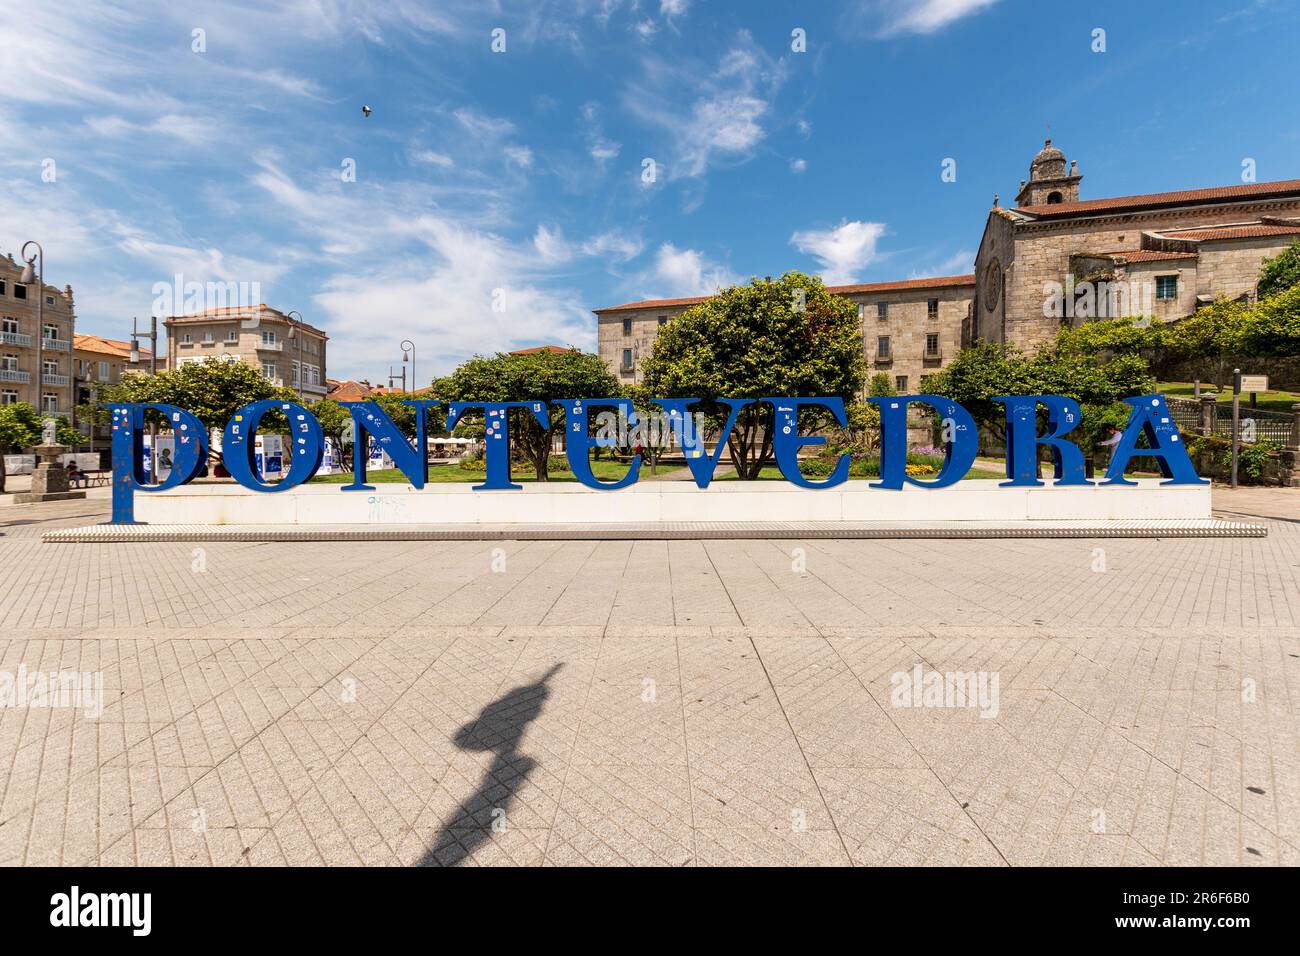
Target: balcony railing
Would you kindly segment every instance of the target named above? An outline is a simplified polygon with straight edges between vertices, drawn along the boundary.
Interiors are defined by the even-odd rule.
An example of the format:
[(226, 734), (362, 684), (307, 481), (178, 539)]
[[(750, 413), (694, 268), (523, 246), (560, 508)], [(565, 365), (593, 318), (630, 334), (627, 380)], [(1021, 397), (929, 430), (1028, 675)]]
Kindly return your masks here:
[(58, 386), (67, 386), (70, 380), (68, 376), (60, 374), (48, 373), (43, 373), (41, 379), (43, 385)]
[(935, 349), (933, 350), (927, 349), (924, 353), (923, 357), (925, 361), (941, 361), (943, 358), (943, 354), (941, 349)]
[(6, 382), (21, 383), (25, 384), (30, 382), (30, 372), (16, 369), (0, 369), (0, 382)]
[(280, 352), (283, 351), (283, 343), (278, 341), (274, 342), (268, 342), (262, 341), (257, 343), (256, 348), (260, 350)]
[(42, 348), (47, 349), (69, 351), (69, 342), (65, 339), (61, 339), (45, 336), (42, 341)]
[(874, 363), (877, 365), (888, 365), (893, 363), (893, 358), (892, 353), (886, 352), (877, 353), (874, 359)]
[(30, 347), (32, 343), (32, 336), (28, 334), (5, 331), (0, 333), (0, 343), (22, 347)]

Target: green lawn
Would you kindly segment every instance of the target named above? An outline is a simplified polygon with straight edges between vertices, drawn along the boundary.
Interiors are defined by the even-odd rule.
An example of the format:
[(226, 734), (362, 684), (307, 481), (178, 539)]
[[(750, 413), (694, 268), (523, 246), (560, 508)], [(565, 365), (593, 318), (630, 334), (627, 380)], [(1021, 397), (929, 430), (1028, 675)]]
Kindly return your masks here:
[[(485, 471), (463, 471), (458, 465), (446, 466), (430, 466), (429, 483), (480, 483), (485, 480)], [(603, 459), (592, 463), (593, 471), (597, 478), (606, 481), (615, 481), (626, 475), (628, 464)], [(366, 483), (408, 483), (406, 477), (397, 469), (368, 470)], [(320, 475), (312, 479), (311, 483), (347, 484), (354, 478), (350, 472), (330, 475)], [(963, 480), (1005, 480), (1005, 475), (1001, 472), (972, 469)], [(515, 466), (512, 470), (512, 479), (518, 483), (535, 482), (531, 466)], [(761, 469), (758, 481), (785, 481), (784, 477), (778, 467), (772, 465)], [(549, 475), (552, 482), (575, 482), (572, 472), (553, 472)], [(734, 470), (717, 476), (716, 481), (732, 481), (739, 480)], [(879, 481), (878, 476), (864, 477), (853, 476), (850, 480)], [(650, 475), (649, 466), (643, 463), (641, 475), (644, 479)], [(1146, 474), (1130, 474), (1126, 477), (1153, 477)], [(682, 480), (690, 480), (688, 473), (684, 473)]]
[[(981, 480), (1005, 480), (1005, 476), (1000, 473), (972, 469), (964, 479)], [(768, 466), (761, 469), (758, 480), (784, 481), (785, 478), (777, 466)], [(733, 470), (717, 477), (716, 481), (732, 481), (740, 479)], [(876, 481), (880, 480), (878, 476), (862, 477), (853, 475), (849, 480)], [(820, 480), (815, 478), (809, 480)]]
[[(1300, 403), (1300, 393), (1284, 391), (1271, 391), (1257, 395), (1257, 407), (1264, 410), (1290, 413), (1292, 404)], [(1157, 384), (1157, 391), (1164, 395), (1191, 399), (1194, 393), (1193, 383), (1173, 382), (1162, 382)], [(1232, 392), (1230, 384), (1216, 395), (1219, 402), (1231, 404)], [(1249, 394), (1242, 394), (1241, 399), (1242, 408), (1249, 406)], [(1202, 383), (1203, 394), (1215, 394), (1206, 383)]]
[[(486, 474), (484, 470), (468, 471), (453, 465), (431, 465), (429, 469), (429, 483), (480, 483), (485, 480)], [(602, 459), (592, 462), (593, 473), (601, 480), (614, 481), (624, 476), (628, 468), (627, 464)], [(409, 479), (399, 470), (395, 469), (367, 470), (367, 484), (392, 483), (407, 484)], [(311, 479), (311, 483), (348, 484), (354, 479), (352, 473), (337, 473), (329, 475), (319, 475)], [(531, 482), (536, 480), (531, 465), (513, 465), (512, 470), (512, 479), (517, 482)], [(576, 480), (570, 471), (559, 472), (551, 470), (550, 481), (571, 482)], [(648, 466), (643, 465), (642, 474), (649, 475)]]

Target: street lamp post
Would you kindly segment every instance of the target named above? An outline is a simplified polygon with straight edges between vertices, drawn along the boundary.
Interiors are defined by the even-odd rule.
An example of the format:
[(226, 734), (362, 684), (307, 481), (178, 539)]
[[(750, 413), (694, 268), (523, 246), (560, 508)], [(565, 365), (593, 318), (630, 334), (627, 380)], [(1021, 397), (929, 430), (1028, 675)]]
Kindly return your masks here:
[(418, 381), (416, 371), (416, 349), (414, 343), (409, 340), (404, 340), (399, 344), (403, 351), (403, 369), (404, 389), (405, 391), (405, 364), (408, 360), (408, 354), (411, 365), (411, 392), (416, 390)]
[[(150, 366), (150, 374), (157, 376), (157, 316), (151, 316), (149, 335), (151, 353)], [(138, 339), (142, 334), (137, 325), (137, 319), (133, 316), (133, 328), (131, 338), (130, 363), (138, 366), (140, 359)]]
[[(44, 284), (43, 279), (44, 254), (42, 246), (34, 240), (25, 243), (22, 247), (20, 255), (26, 262), (19, 279), (20, 283), (27, 286), (37, 283), (36, 373), (37, 409), (43, 414), (43, 340), (44, 336), (43, 321)], [(30, 246), (35, 246), (37, 251), (28, 258), (27, 251)], [(39, 255), (39, 267), (35, 264)]]
[[(157, 319), (156, 315), (151, 315), (149, 335), (150, 343), (150, 375), (157, 377)], [(130, 356), (131, 364), (138, 366), (140, 358), (139, 349), (139, 338), (142, 334), (138, 328), (137, 318), (133, 316)], [(149, 427), (150, 441), (150, 460), (149, 481), (154, 484), (154, 457), (157, 446), (157, 424), (150, 419)]]
[(291, 310), (285, 315), (292, 320), (295, 315), (300, 326), (291, 325), (289, 336), (290, 340), (296, 340), (298, 373), (295, 385), (295, 390), (301, 403), (303, 397), (302, 390), (302, 384), (304, 376), (304, 369), (302, 361), (302, 349), (303, 337), (300, 325), (306, 324), (301, 314), (296, 310)]

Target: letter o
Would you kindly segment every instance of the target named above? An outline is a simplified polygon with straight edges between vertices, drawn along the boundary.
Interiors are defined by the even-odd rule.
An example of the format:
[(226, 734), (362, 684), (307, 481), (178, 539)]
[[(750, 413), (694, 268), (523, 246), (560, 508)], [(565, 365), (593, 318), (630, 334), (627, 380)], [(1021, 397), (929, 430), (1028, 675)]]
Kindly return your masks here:
[[(297, 403), (263, 399), (241, 408), (227, 424), (223, 437), (223, 462), (230, 475), (240, 484), (258, 492), (282, 492), (301, 484), (313, 477), (321, 465), (323, 450), (323, 434), (317, 420), (307, 409)], [(268, 411), (281, 411), (289, 422), (286, 453), (289, 457), (289, 469), (284, 478), (277, 483), (267, 483), (257, 476), (255, 465), (255, 434), (262, 418)]]

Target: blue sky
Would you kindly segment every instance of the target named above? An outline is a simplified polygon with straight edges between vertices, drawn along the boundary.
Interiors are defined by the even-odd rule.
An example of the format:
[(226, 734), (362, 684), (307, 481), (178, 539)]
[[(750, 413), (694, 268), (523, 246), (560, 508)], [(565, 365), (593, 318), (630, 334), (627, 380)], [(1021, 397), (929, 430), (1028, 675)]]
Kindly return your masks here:
[[(1053, 140), (1081, 165), (1084, 198), (1241, 182), (1243, 160), (1253, 158), (1258, 181), (1300, 177), (1300, 102), (1292, 72), (1300, 9), (1285, 1), (1046, 4), (1032, 0), (828, 0), (800, 3), (681, 0), (386, 0), (291, 0), (274, 4), (68, 0), (26, 6), (0, 23), (0, 255), (36, 237), (47, 249), (47, 281), (75, 287), (80, 330), (124, 339), (133, 315), (148, 316), (160, 281), (258, 281), (266, 303), (298, 311), (331, 334), (329, 375), (378, 379), (400, 358), (400, 339), (418, 342), (422, 380), (472, 354), (552, 342), (595, 347), (593, 308), (648, 297), (698, 294), (734, 280), (803, 267), (837, 283), (968, 272), (994, 191), (1009, 205), (1049, 122)], [(956, 182), (941, 181), (942, 163), (956, 160)], [(505, 52), (492, 52), (493, 30), (504, 30)], [(1105, 52), (1093, 52), (1093, 30), (1105, 30)], [(804, 30), (806, 51), (793, 50), (793, 30)]]

